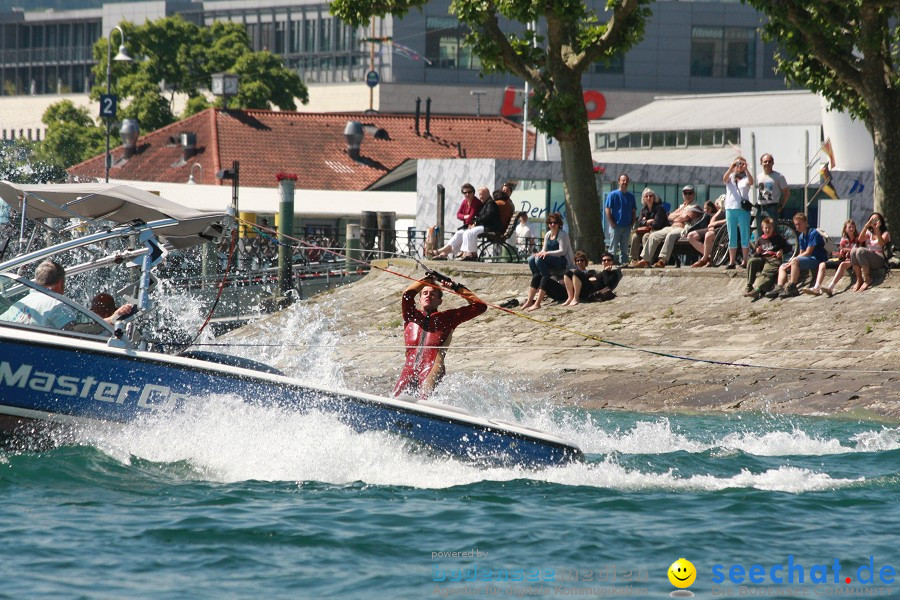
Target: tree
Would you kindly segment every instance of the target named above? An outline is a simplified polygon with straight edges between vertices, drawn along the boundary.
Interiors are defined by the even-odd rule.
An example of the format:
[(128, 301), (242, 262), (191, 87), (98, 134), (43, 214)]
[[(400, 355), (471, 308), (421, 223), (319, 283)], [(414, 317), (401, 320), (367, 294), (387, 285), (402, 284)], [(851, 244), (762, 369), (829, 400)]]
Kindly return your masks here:
[(64, 169), (98, 154), (105, 150), (105, 130), (95, 124), (86, 107), (77, 107), (69, 100), (63, 100), (49, 106), (42, 116), (42, 122), (48, 127), (46, 137), (36, 150), (37, 157), (42, 161)]
[[(266, 51), (253, 52), (245, 28), (240, 23), (216, 22), (210, 27), (199, 27), (177, 15), (135, 26), (130, 23), (121, 23), (127, 42), (127, 49), (135, 61), (131, 63), (114, 62), (111, 68), (112, 91), (127, 101), (122, 112), (124, 116), (138, 119), (143, 130), (150, 131), (175, 121), (171, 108), (175, 94), (183, 93), (192, 98), (200, 97), (202, 91), (210, 88), (212, 74), (218, 72), (234, 72), (241, 75), (238, 96), (228, 103), (239, 108), (271, 108), (273, 104), (284, 110), (296, 110), (295, 98), (308, 103), (308, 91), (296, 72), (285, 67), (281, 58)], [(98, 64), (92, 69), (96, 82), (90, 97), (96, 99), (106, 91), (106, 67), (108, 38), (103, 37), (94, 44), (93, 52)], [(202, 103), (197, 99), (191, 103), (191, 110), (196, 110)], [(113, 33), (113, 44), (119, 40), (118, 33)], [(253, 104), (243, 104), (245, 99)]]
[(829, 109), (844, 110), (865, 123), (874, 141), (874, 194), (875, 210), (883, 213), (887, 222), (896, 228), (900, 223), (900, 130), (897, 125), (900, 115), (900, 30), (900, 2), (871, 0), (743, 0), (769, 16), (764, 28), (765, 38), (777, 41), (779, 48), (776, 58), (777, 68), (792, 82), (819, 93), (829, 101)]
[[(649, 0), (607, 0), (606, 9), (609, 19), (603, 18), (581, 0), (451, 0), (451, 11), (471, 30), (465, 41), (480, 59), (483, 72), (509, 72), (528, 82), (534, 91), (530, 106), (538, 109), (532, 122), (537, 129), (559, 140), (565, 186), (568, 218), (575, 245), (597, 260), (604, 247), (600, 206), (590, 149), (587, 114), (583, 101), (582, 74), (595, 62), (625, 51), (642, 38), (646, 19), (650, 16)], [(412, 8), (424, 5), (428, 0), (378, 0), (371, 2), (352, 0), (333, 0), (330, 10), (336, 17), (356, 26), (366, 25), (373, 16), (383, 16), (388, 13), (400, 18)], [(540, 31), (506, 32), (501, 28), (501, 18), (523, 24), (538, 22)]]

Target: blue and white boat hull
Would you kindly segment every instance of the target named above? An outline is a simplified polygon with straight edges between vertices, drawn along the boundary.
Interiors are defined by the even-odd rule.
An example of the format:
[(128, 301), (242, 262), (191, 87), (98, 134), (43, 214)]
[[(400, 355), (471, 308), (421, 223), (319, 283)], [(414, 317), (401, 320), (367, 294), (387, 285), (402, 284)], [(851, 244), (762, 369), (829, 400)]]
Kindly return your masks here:
[(300, 411), (321, 411), (335, 414), (357, 431), (379, 430), (395, 433), (444, 454), (491, 463), (549, 466), (582, 459), (581, 450), (556, 436), (521, 426), (476, 417), (449, 406), (312, 386), (284, 376), (196, 359), (116, 347), (103, 343), (38, 332), (0, 330), (0, 425), (8, 431), (27, 423), (29, 432), (35, 422), (73, 426), (92, 421), (127, 423), (148, 415), (182, 410), (193, 402), (218, 395), (234, 395), (249, 403)]

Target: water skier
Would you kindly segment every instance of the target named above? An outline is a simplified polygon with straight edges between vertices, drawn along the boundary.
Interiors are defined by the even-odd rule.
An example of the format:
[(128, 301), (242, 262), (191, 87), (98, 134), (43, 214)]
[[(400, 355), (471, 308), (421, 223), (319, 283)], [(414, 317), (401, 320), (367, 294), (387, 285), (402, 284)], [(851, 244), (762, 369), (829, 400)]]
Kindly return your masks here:
[[(445, 373), (444, 358), (454, 330), (457, 326), (484, 313), (488, 307), (469, 290), (442, 277), (440, 283), (436, 283), (434, 275), (430, 274), (423, 279), (413, 282), (404, 292), (402, 299), (402, 310), (404, 325), (404, 342), (406, 346), (406, 356), (402, 371), (393, 391), (395, 397), (405, 392), (415, 394), (424, 399), (431, 394)], [(439, 285), (444, 285), (457, 292), (468, 302), (468, 306), (442, 311), (437, 310), (442, 302), (443, 291)], [(416, 307), (417, 295), (421, 304), (421, 310)]]

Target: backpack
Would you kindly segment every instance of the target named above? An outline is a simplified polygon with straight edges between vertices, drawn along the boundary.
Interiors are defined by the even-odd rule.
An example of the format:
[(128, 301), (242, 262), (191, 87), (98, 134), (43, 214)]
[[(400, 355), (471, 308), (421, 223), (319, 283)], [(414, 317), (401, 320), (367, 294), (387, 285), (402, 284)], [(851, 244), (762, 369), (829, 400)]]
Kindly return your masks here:
[(836, 252), (837, 250), (833, 241), (828, 235), (826, 231), (822, 228), (817, 228), (818, 233), (821, 235), (824, 241), (824, 248), (828, 256), (830, 256)]

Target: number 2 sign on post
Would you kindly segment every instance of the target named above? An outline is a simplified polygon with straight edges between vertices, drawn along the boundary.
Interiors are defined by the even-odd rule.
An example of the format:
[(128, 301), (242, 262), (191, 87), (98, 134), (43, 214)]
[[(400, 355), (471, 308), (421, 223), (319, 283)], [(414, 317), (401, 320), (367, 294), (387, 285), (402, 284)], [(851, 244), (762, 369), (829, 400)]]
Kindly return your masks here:
[(117, 100), (117, 96), (113, 94), (102, 94), (100, 97), (100, 117), (114, 119), (116, 118)]

